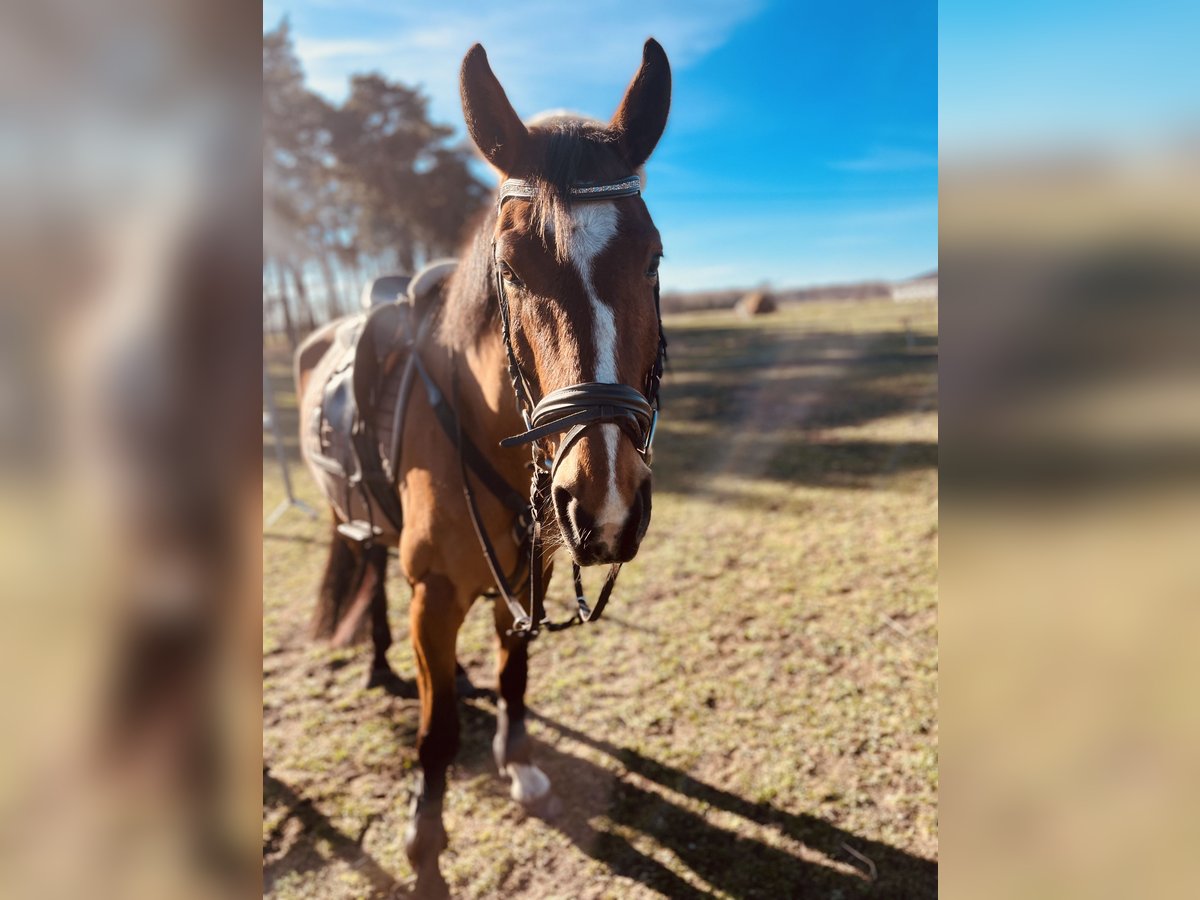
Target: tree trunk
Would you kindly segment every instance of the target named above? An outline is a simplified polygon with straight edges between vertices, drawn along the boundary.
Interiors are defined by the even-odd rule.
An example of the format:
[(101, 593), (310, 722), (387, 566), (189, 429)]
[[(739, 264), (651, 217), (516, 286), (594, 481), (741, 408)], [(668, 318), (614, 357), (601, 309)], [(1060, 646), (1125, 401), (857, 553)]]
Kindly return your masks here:
[(285, 330), (290, 349), (294, 353), (298, 346), (298, 335), (290, 308), (290, 300), (285, 279), (279, 262), (275, 260), (274, 265), (275, 279), (277, 287), (277, 297), (283, 315)]
[(289, 262), (288, 267), (296, 292), (298, 300), (298, 316), (304, 324), (307, 333), (311, 333), (316, 328), (316, 324), (311, 304), (298, 266)]
[(355, 266), (354, 273), (355, 298), (357, 302), (361, 302), (361, 298), (365, 287), (367, 278), (366, 274), (367, 268), (364, 257), (360, 257)]
[(319, 262), (326, 288), (326, 309), (329, 322), (342, 316), (341, 305), (337, 290), (335, 277), (327, 254), (320, 254)]
[(356, 277), (353, 266), (344, 259), (338, 257), (336, 271), (342, 291), (343, 306), (349, 314), (358, 311), (358, 294), (356, 290)]

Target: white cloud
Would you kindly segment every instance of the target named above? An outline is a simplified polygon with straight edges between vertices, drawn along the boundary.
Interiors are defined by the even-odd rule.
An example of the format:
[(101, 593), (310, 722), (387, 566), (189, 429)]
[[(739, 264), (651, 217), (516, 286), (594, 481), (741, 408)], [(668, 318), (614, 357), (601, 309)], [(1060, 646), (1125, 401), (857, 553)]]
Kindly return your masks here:
[[(361, 0), (342, 5), (338, 38), (307, 32), (293, 20), (297, 54), (313, 87), (335, 101), (345, 97), (350, 74), (375, 70), (404, 83), (421, 85), (430, 96), (434, 117), (457, 125), (460, 118), (457, 77), (462, 54), (477, 40), (485, 46), (493, 67), (520, 114), (527, 117), (545, 108), (567, 106), (607, 119), (639, 63), (642, 43), (652, 35), (663, 44), (676, 70), (684, 70), (726, 42), (734, 29), (759, 11), (761, 0), (734, 4), (719, 0), (674, 0), (630, 14), (628, 4), (619, 0), (596, 0), (587, 4), (564, 4), (555, 0), (522, 0), (504, 5), (484, 7), (475, 0), (457, 0), (416, 6)], [(354, 35), (355, 11), (365, 14), (363, 21), (370, 34)], [(587, 109), (587, 102), (604, 108)]]
[(331, 59), (356, 58), (387, 55), (391, 50), (392, 44), (386, 41), (372, 40), (322, 39), (299, 36), (295, 41), (296, 54), (304, 62), (317, 62)]

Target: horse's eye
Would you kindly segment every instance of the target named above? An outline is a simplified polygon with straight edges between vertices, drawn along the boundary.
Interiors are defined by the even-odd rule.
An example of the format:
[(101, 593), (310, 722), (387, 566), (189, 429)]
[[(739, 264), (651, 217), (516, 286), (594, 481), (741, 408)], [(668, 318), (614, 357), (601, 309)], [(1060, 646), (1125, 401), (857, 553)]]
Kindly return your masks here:
[(500, 268), (501, 276), (505, 281), (518, 287), (522, 287), (523, 283), (508, 263), (501, 260), (499, 264)]
[(652, 259), (646, 273), (647, 277), (652, 278), (656, 278), (659, 273), (659, 267), (662, 257), (662, 253), (655, 255)]

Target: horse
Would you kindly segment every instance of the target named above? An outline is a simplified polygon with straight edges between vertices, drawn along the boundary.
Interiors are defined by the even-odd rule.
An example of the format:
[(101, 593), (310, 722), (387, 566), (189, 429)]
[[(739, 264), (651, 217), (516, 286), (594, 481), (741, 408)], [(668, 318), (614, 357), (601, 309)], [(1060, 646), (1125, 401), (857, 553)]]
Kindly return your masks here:
[[(459, 748), (455, 640), (467, 613), (479, 596), (500, 594), (493, 606), (497, 649), (497, 721), (493, 750), (499, 772), (511, 779), (511, 797), (537, 815), (561, 806), (545, 773), (535, 765), (524, 722), (529, 640), (553, 627), (540, 603), (554, 567), (542, 547), (562, 546), (570, 553), (580, 607), (572, 625), (598, 617), (621, 565), (636, 556), (651, 519), (651, 448), (666, 344), (658, 304), (662, 241), (641, 194), (643, 167), (666, 128), (672, 78), (665, 50), (652, 38), (644, 44), (640, 66), (609, 123), (563, 114), (522, 122), (478, 43), (467, 52), (460, 69), (461, 101), (468, 135), (502, 181), (494, 203), (484, 211), (410, 353), (419, 377), (403, 413), (394, 484), (403, 512), (403, 526), (358, 546), (345, 536), (345, 515), (338, 512), (316, 618), (324, 630), (335, 635), (350, 609), (369, 609), (375, 647), (372, 682), (388, 678), (385, 582), (388, 543), (395, 542), (402, 572), (412, 587), (410, 625), (420, 703), (417, 748), (419, 767), (404, 845), (421, 893), (446, 893), (437, 859), (449, 843), (441, 817), (448, 768)], [(332, 339), (326, 329), (299, 349), (295, 363), (303, 423), (320, 403), (320, 362)], [(589, 608), (579, 588), (579, 566), (610, 566), (595, 609)]]

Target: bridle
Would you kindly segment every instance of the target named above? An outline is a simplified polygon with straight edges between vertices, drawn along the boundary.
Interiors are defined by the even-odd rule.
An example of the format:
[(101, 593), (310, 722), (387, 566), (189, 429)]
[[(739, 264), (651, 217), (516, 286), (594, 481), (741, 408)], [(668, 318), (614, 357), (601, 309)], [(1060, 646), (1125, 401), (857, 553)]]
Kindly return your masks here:
[[(531, 478), (529, 531), (530, 559), (530, 610), (523, 609), (496, 565), (491, 565), (501, 594), (514, 618), (512, 633), (534, 638), (542, 627), (553, 631), (597, 620), (608, 602), (622, 564), (612, 564), (593, 609), (584, 596), (579, 564), (571, 563), (577, 608), (575, 616), (563, 622), (550, 622), (544, 608), (543, 550), (540, 515), (559, 464), (588, 428), (601, 424), (617, 424), (649, 465), (659, 412), (659, 391), (668, 346), (662, 328), (658, 280), (653, 288), (658, 336), (657, 356), (641, 390), (626, 384), (583, 382), (552, 391), (535, 402), (530, 385), (518, 363), (513, 346), (508, 296), (494, 240), (492, 255), (507, 363), (518, 410), (527, 429), (500, 442), (504, 448), (530, 444), (533, 474)], [(575, 184), (568, 191), (573, 202), (599, 201), (640, 195), (641, 177), (633, 175), (612, 182)], [(497, 214), (509, 198), (533, 198), (538, 190), (533, 183), (517, 179), (503, 181), (497, 198)], [(566, 433), (552, 457), (541, 444), (545, 438)]]

